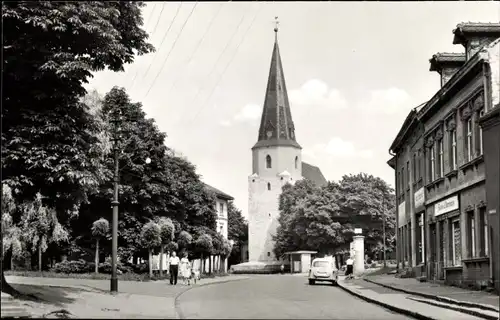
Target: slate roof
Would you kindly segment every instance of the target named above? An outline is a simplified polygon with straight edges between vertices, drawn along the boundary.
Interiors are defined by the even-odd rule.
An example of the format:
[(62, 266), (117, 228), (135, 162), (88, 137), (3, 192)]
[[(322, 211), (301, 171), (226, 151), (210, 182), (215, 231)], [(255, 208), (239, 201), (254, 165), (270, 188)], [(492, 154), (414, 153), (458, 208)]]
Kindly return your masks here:
[(433, 55), (431, 59), (429, 59), (430, 65), (430, 71), (440, 71), (443, 67), (448, 66), (454, 66), (459, 67), (466, 62), (466, 57), (465, 53), (448, 53), (442, 52), (444, 53), (437, 53)]
[(292, 117), (287, 91), (281, 58), (277, 38), (277, 29), (275, 29), (275, 41), (271, 61), (263, 109), (257, 142), (253, 148), (283, 145), (287, 145), (301, 148), (296, 140), (295, 133), (295, 129)]
[(206, 189), (214, 193), (219, 198), (225, 200), (233, 200), (235, 199), (231, 196), (216, 188), (205, 183), (203, 183)]
[(311, 165), (305, 162), (302, 162), (302, 175), (304, 178), (309, 180), (313, 182), (318, 186), (323, 186), (327, 184), (327, 180), (326, 179), (319, 168), (316, 166)]
[(464, 22), (457, 24), (457, 28), (453, 30), (454, 37), (453, 44), (463, 44), (466, 37), (466, 34), (470, 34), (474, 33), (479, 34), (483, 34), (494, 37), (500, 37), (500, 23), (494, 23), (472, 22)]

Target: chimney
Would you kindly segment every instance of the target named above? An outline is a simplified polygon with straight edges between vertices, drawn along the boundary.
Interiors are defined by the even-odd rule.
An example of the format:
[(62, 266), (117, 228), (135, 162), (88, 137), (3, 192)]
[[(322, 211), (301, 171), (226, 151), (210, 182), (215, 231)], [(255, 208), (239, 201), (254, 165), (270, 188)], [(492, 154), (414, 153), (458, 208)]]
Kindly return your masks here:
[(435, 53), (429, 61), (430, 63), (430, 71), (435, 71), (439, 73), (441, 77), (441, 87), (443, 87), (448, 80), (457, 72), (466, 61), (466, 57), (464, 53)]
[(500, 23), (486, 23), (468, 22), (466, 23), (459, 23), (453, 31), (454, 37), (453, 44), (462, 44), (465, 48), (466, 59), (469, 59), (483, 47), (488, 45), (495, 40), (500, 37)]

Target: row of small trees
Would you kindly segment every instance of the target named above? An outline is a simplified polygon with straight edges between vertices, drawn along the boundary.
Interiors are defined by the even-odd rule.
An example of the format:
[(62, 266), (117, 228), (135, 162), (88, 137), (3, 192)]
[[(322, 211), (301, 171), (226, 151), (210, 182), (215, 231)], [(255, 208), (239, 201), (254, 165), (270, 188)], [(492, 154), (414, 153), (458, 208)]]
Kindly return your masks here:
[[(144, 224), (141, 230), (140, 237), (141, 245), (148, 250), (149, 274), (151, 278), (153, 275), (153, 253), (159, 248), (160, 257), (159, 264), (159, 268), (160, 276), (163, 276), (163, 262), (164, 252), (170, 254), (175, 251), (179, 251), (180, 255), (192, 250), (193, 254), (190, 257), (199, 257), (201, 261), (201, 272), (205, 270), (204, 262), (206, 257), (217, 256), (220, 263), (220, 268), (225, 265), (225, 261), (230, 254), (232, 249), (231, 243), (219, 233), (206, 234), (206, 230), (201, 230), (197, 238), (193, 240), (193, 236), (187, 231), (181, 231), (176, 235), (175, 225), (170, 218), (159, 217)], [(93, 223), (92, 228), (92, 235), (95, 239), (96, 243), (95, 258), (95, 272), (98, 273), (99, 257), (99, 245), (101, 240), (105, 238), (109, 233), (109, 223), (105, 218), (101, 218)], [(211, 264), (208, 270), (212, 270)]]

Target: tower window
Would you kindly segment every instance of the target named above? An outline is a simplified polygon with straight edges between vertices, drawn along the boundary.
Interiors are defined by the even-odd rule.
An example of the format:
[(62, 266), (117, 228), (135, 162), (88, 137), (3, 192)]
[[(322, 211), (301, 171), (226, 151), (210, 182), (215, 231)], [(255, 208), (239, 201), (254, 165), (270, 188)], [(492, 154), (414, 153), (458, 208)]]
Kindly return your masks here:
[(270, 257), (270, 252), (267, 252), (267, 256)]
[(270, 216), (268, 217), (271, 217), (271, 213), (267, 214)]
[(266, 168), (272, 168), (272, 160), (269, 154), (268, 156), (267, 154), (266, 159)]
[(295, 169), (299, 168), (298, 167), (298, 156), (296, 156), (295, 159)]
[(283, 180), (283, 177), (281, 177), (281, 180)]
[(252, 179), (252, 182), (255, 182), (255, 179)]
[(271, 190), (271, 184), (269, 183), (267, 183), (267, 189), (270, 190)]

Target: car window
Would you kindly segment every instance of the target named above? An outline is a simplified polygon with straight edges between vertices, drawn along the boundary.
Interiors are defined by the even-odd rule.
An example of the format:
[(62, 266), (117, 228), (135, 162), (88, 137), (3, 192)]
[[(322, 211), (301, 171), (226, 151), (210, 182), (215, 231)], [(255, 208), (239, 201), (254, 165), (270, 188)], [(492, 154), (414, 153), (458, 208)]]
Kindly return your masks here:
[(316, 261), (313, 263), (313, 267), (321, 267), (326, 268), (324, 267), (329, 267), (330, 263), (326, 261)]

